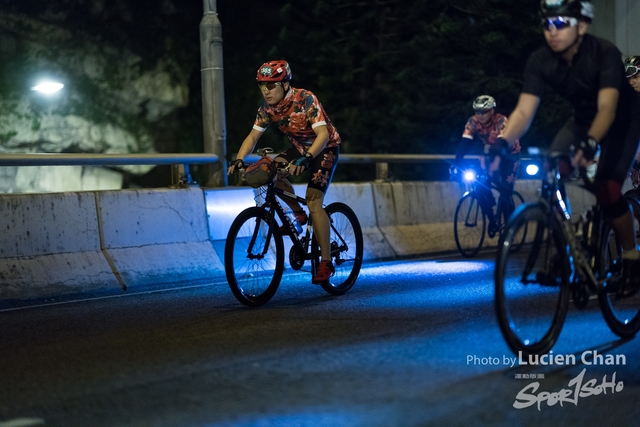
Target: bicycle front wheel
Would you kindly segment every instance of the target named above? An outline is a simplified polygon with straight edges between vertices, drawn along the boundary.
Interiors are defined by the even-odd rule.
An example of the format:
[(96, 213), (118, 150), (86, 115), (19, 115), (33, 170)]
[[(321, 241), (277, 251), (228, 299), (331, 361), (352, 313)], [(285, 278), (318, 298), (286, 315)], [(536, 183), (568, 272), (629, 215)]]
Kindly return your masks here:
[(485, 236), (486, 217), (483, 211), (479, 200), (475, 192), (471, 192), (464, 195), (460, 200), (456, 208), (454, 220), (454, 233), (456, 245), (460, 253), (466, 257), (473, 257), (478, 253), (482, 246)]
[[(342, 295), (352, 288), (358, 277), (363, 261), (363, 239), (362, 230), (358, 218), (350, 207), (343, 203), (336, 202), (326, 206), (325, 211), (329, 218), (330, 230), (331, 260), (335, 268), (335, 274), (327, 281), (321, 283), (321, 287), (327, 292), (333, 295)], [(318, 244), (314, 237), (314, 245)]]
[(247, 209), (239, 214), (230, 227), (225, 246), (225, 270), (228, 283), (233, 294), (241, 303), (253, 307), (263, 305), (273, 297), (280, 283), (284, 268), (284, 247), (281, 233), (275, 222), (270, 222), (270, 215), (264, 208), (253, 207)]
[[(640, 329), (640, 292), (629, 297), (621, 298), (617, 297), (616, 290), (609, 288), (605, 285), (605, 288), (598, 294), (598, 298), (602, 313), (605, 321), (613, 333), (622, 338), (626, 338), (633, 337)], [(616, 241), (615, 234), (610, 226), (605, 226), (600, 253), (599, 274), (599, 278), (605, 279), (608, 277), (619, 276), (621, 272), (621, 261), (622, 248)], [(631, 203), (639, 203), (636, 201), (631, 201)]]
[[(526, 240), (528, 228), (526, 224), (520, 229), (518, 236), (517, 234), (513, 240), (513, 244), (511, 247), (511, 252), (518, 252), (522, 247)], [(515, 191), (514, 191), (512, 195), (513, 205), (516, 210), (520, 205), (524, 204), (524, 200), (521, 194)], [(505, 211), (504, 215), (504, 224), (506, 224), (509, 218), (507, 217)]]
[[(569, 279), (570, 269), (565, 242), (559, 222), (550, 213), (549, 208), (543, 203), (525, 205), (507, 224), (498, 253), (494, 272), (495, 288), (495, 309), (500, 329), (510, 349), (517, 354), (543, 354), (550, 350), (555, 343), (561, 331), (568, 308), (569, 298)], [(518, 244), (520, 236), (525, 228), (531, 233), (534, 242), (522, 246), (519, 252), (512, 252), (511, 247)]]

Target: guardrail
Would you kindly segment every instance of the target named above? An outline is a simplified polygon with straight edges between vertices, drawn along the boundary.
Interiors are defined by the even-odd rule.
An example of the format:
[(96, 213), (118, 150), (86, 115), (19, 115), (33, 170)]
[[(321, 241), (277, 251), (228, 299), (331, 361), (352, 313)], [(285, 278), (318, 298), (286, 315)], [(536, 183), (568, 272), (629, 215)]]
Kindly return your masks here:
[(121, 165), (174, 165), (183, 169), (171, 174), (177, 178), (172, 180), (173, 185), (188, 186), (194, 183), (190, 171), (190, 165), (197, 164), (209, 164), (219, 162), (219, 157), (213, 154), (193, 153), (149, 154), (117, 154), (59, 153), (5, 153), (0, 155), (0, 166), (90, 166)]
[[(75, 166), (136, 165), (173, 165), (183, 169), (173, 172), (172, 184), (179, 186), (188, 186), (194, 183), (190, 171), (190, 165), (197, 164), (211, 164), (219, 161), (219, 157), (213, 154), (199, 153), (138, 154), (100, 154), (78, 153), (5, 153), (0, 155), (0, 166)], [(389, 176), (389, 163), (421, 163), (433, 161), (446, 161), (450, 162), (455, 159), (455, 155), (409, 154), (354, 154), (340, 153), (340, 163), (376, 163), (376, 181), (387, 181)], [(260, 159), (258, 155), (253, 154), (246, 157), (247, 162), (254, 162)], [(480, 156), (466, 156), (465, 159), (478, 159)], [(522, 157), (521, 161), (532, 161), (530, 157)]]

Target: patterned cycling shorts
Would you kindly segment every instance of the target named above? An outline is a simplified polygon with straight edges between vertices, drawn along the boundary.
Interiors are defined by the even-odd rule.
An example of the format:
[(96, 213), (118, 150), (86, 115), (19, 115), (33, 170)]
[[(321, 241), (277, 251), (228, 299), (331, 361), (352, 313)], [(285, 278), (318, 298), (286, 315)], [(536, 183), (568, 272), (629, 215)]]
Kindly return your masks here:
[[(326, 194), (339, 158), (339, 147), (326, 147), (323, 151), (311, 161), (309, 182), (308, 183), (308, 188), (313, 188), (320, 191), (324, 194)], [(284, 152), (277, 155), (276, 157), (281, 157), (290, 162), (300, 157), (301, 153), (296, 148), (292, 146)]]

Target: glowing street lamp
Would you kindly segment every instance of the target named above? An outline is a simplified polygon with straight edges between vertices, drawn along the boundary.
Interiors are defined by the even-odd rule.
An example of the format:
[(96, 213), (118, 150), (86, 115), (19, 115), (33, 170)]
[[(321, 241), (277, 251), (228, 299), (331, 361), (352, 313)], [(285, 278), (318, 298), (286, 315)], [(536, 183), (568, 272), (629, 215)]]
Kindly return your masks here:
[(55, 93), (62, 89), (64, 85), (60, 83), (51, 81), (41, 81), (36, 86), (32, 87), (32, 90), (48, 95)]

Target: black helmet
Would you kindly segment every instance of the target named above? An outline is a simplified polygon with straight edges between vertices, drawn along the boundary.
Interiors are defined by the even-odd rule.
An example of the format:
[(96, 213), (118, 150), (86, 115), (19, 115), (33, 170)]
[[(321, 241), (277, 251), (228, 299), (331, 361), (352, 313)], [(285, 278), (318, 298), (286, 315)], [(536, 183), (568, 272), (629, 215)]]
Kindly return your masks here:
[(640, 56), (629, 56), (624, 62), (626, 78), (630, 78), (634, 76), (640, 72)]
[(579, 0), (541, 0), (541, 11), (542, 17), (561, 16), (567, 16), (576, 18), (584, 21), (588, 23), (592, 22), (594, 18), (594, 7), (591, 1)]

